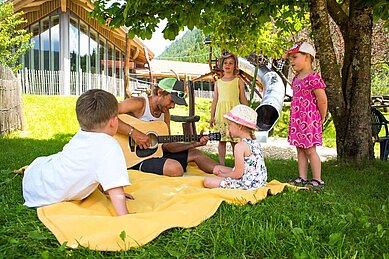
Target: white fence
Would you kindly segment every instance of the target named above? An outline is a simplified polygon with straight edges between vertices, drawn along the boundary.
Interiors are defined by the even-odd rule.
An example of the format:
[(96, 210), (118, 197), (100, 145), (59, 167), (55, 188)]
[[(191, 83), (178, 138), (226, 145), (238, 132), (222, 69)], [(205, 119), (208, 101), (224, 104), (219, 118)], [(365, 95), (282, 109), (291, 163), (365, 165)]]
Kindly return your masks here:
[(60, 79), (62, 76), (61, 72), (57, 71), (30, 70), (24, 70), (21, 76), (23, 93), (34, 94), (58, 95), (60, 95), (64, 93), (63, 87), (60, 87)]
[[(43, 95), (64, 95), (65, 91), (64, 78), (64, 73), (60, 71), (32, 70), (22, 70), (21, 77), (23, 93)], [(79, 95), (90, 89), (102, 89), (112, 93), (116, 96), (124, 96), (124, 80), (113, 77), (97, 74), (78, 72), (70, 72), (70, 91), (66, 91), (73, 95)]]
[[(62, 95), (66, 92), (77, 96), (90, 89), (96, 88), (105, 90), (117, 96), (124, 96), (124, 80), (112, 77), (96, 74), (80, 72), (71, 72), (70, 75), (70, 87), (70, 91), (65, 91), (64, 81), (64, 76), (63, 72), (59, 71), (33, 70), (24, 69), (20, 75), (23, 93), (29, 94), (46, 95)], [(145, 89), (149, 89), (149, 85), (143, 81), (134, 78), (130, 78), (130, 91), (137, 95), (145, 94)], [(194, 91), (196, 97), (213, 99), (214, 91), (208, 91), (198, 89)]]
[(203, 98), (207, 98), (212, 99), (214, 95), (214, 92), (212, 91), (207, 91), (198, 89), (194, 91), (195, 97)]
[[(204, 98), (212, 99), (214, 96), (214, 91), (209, 91), (197, 89), (197, 90), (194, 91), (195, 97)], [(254, 100), (259, 101), (261, 100), (259, 96), (255, 94), (254, 96)], [(246, 91), (246, 97), (249, 101), (250, 97), (250, 92), (248, 91)]]

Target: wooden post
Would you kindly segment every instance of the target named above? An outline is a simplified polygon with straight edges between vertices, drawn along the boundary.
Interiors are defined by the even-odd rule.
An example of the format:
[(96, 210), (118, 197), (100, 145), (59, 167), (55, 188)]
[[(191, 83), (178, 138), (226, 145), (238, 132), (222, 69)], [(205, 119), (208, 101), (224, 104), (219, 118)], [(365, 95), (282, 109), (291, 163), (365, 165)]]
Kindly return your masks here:
[(130, 97), (131, 95), (130, 87), (129, 82), (129, 70), (131, 54), (131, 45), (130, 41), (128, 37), (128, 33), (126, 33), (126, 49), (125, 53), (124, 72), (124, 98), (126, 99)]
[(18, 74), (17, 81), (17, 94), (16, 94), (18, 101), (19, 102), (17, 108), (16, 106), (17, 112), (18, 117), (19, 115), (19, 125), (21, 130), (23, 131), (25, 130), (24, 117), (22, 103), (23, 105), (22, 94), (22, 86), (21, 81), (20, 74)]
[(152, 72), (152, 70), (149, 58), (148, 51), (146, 47), (144, 47), (144, 52), (146, 60), (148, 66), (149, 74), (149, 80), (151, 84), (150, 85), (150, 92), (152, 92), (153, 91), (154, 83)]

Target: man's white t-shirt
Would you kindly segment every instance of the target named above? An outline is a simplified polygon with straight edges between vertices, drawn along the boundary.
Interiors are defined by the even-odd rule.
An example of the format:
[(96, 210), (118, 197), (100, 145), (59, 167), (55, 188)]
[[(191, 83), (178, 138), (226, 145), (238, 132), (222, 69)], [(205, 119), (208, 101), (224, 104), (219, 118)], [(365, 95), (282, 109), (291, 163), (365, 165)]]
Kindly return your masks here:
[(64, 201), (85, 199), (88, 196), (101, 184), (104, 190), (130, 185), (123, 153), (117, 141), (112, 137), (104, 133), (88, 132), (79, 130), (75, 136), (66, 144), (61, 152), (45, 157), (40, 157), (36, 159), (29, 165), (24, 174), (23, 181), (23, 196), (25, 200), (24, 206), (32, 207), (38, 207)]

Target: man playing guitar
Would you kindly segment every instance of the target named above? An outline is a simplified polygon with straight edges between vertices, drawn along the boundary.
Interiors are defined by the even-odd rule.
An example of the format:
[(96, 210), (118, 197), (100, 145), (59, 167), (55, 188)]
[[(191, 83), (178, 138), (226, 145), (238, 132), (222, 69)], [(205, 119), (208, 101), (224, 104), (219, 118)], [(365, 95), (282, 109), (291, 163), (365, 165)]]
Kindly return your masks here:
[[(158, 86), (154, 86), (152, 95), (145, 97), (131, 97), (119, 103), (119, 114), (128, 114), (143, 121), (163, 121), (167, 124), (170, 135), (170, 109), (174, 108), (175, 104), (182, 105), (186, 105), (184, 87), (182, 82), (174, 78), (165, 78), (159, 82)], [(188, 143), (179, 143), (175, 142), (162, 144), (163, 153), (162, 157), (146, 159), (130, 168), (146, 172), (169, 176), (182, 176), (186, 170), (187, 162), (195, 162), (200, 169), (207, 173), (212, 173), (213, 169), (218, 163), (195, 148), (207, 144), (209, 137), (204, 135), (198, 142)], [(139, 148), (147, 149), (151, 145), (149, 136), (136, 129), (136, 127), (119, 120), (119, 124), (118, 133), (128, 135), (135, 141)]]

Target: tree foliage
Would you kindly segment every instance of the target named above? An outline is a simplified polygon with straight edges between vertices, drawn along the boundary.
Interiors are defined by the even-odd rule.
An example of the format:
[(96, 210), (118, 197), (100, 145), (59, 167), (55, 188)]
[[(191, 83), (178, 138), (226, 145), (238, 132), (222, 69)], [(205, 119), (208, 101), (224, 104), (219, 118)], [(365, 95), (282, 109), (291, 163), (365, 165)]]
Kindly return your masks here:
[(0, 63), (8, 66), (13, 67), (13, 71), (17, 71), (21, 66), (16, 64), (20, 56), (24, 55), (30, 47), (29, 41), (31, 37), (31, 34), (26, 32), (26, 30), (20, 29), (18, 27), (27, 21), (22, 17), (24, 13), (14, 13), (12, 3), (7, 2), (5, 3), (0, 3)]
[[(107, 0), (97, 0), (92, 15), (104, 24), (108, 19), (111, 27), (118, 27), (124, 25), (128, 28), (130, 37), (138, 36), (143, 39), (150, 39), (160, 20), (167, 19), (167, 24), (163, 32), (165, 39), (173, 40), (186, 25), (191, 31), (195, 26), (211, 37), (212, 44), (220, 49), (225, 49), (244, 56), (254, 52), (261, 52), (269, 56), (280, 56), (283, 51), (293, 39), (292, 35), (309, 24), (308, 16), (301, 7), (295, 6), (293, 1), (264, 1), (246, 0), (221, 2), (217, 1), (146, 1), (142, 0), (136, 1), (127, 1), (126, 4), (116, 3), (109, 5)], [(306, 1), (302, 1), (304, 8), (306, 8)]]
[[(197, 1), (193, 0), (181, 1), (146, 1), (148, 0), (114, 2), (107, 0), (96, 0), (92, 16), (96, 18), (102, 23), (109, 21), (110, 26), (114, 27), (127, 26), (130, 38), (137, 36), (143, 39), (150, 39), (161, 20), (167, 20), (167, 24), (163, 31), (164, 37), (172, 41), (186, 25), (191, 31), (195, 27), (199, 28), (207, 35), (211, 35), (213, 43), (217, 47), (235, 52), (244, 56), (252, 52), (262, 52), (268, 56), (280, 55), (289, 44), (297, 39), (292, 36), (309, 25), (309, 3), (313, 1), (306, 0), (296, 1), (284, 0), (260, 1), (254, 0), (222, 1), (207, 0)], [(361, 0), (355, 1), (355, 6), (373, 6), (375, 20), (383, 19), (388, 28), (389, 5), (386, 0)], [(350, 4), (350, 0), (328, 0), (328, 2), (334, 2), (339, 5), (341, 10), (347, 10)], [(331, 15), (340, 15), (336, 13)]]
[[(252, 52), (279, 57), (287, 48), (301, 29), (310, 26), (312, 32), (310, 36), (314, 41), (319, 58), (321, 71), (327, 86), (327, 93), (329, 101), (329, 109), (334, 120), (336, 132), (338, 157), (343, 160), (357, 162), (373, 159), (371, 135), (370, 103), (371, 87), (371, 44), (373, 22), (382, 19), (387, 27), (389, 14), (389, 2), (385, 0), (303, 0), (296, 1), (286, 0), (232, 0), (220, 1), (204, 0), (200, 1), (192, 0), (181, 1), (163, 0), (150, 1), (142, 0), (117, 3), (109, 6), (106, 0), (97, 0), (93, 15), (103, 22), (109, 21), (111, 26), (128, 26), (130, 35), (149, 39), (160, 21), (166, 18), (167, 24), (163, 32), (165, 38), (173, 40), (186, 25), (190, 29), (196, 27), (211, 35), (213, 45), (244, 56)], [(341, 58), (337, 58), (334, 46), (338, 44), (338, 39), (342, 39)], [(331, 21), (339, 32), (340, 37), (336, 38), (331, 30)]]

